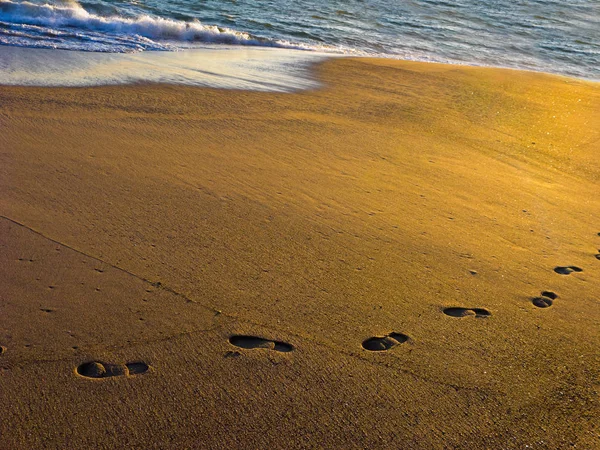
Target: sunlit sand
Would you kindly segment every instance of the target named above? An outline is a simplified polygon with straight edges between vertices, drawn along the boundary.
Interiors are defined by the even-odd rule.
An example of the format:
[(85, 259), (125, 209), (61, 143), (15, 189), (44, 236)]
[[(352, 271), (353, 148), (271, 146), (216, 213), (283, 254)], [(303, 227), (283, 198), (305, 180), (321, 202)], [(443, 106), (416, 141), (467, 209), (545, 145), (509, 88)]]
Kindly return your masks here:
[(5, 448), (307, 448), (458, 449), (597, 448), (599, 431), (600, 265), (600, 89), (597, 83), (529, 72), (366, 59), (334, 59), (318, 65), (315, 74), (322, 87), (290, 94), (224, 90), (157, 84), (80, 88), (0, 87), (0, 346), (0, 435)]

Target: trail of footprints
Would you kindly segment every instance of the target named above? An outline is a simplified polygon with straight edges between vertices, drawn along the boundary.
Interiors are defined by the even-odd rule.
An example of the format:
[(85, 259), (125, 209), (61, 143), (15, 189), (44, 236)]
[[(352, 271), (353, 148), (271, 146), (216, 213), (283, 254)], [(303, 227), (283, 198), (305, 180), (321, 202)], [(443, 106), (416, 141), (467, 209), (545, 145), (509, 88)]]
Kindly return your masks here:
[[(98, 361), (89, 361), (75, 367), (75, 373), (81, 377), (89, 379), (103, 379), (115, 377), (131, 377), (148, 373), (152, 367), (141, 361), (123, 363), (125, 364), (106, 363)], [(250, 335), (233, 335), (228, 339), (231, 345), (244, 350), (265, 350), (286, 353), (292, 352), (295, 348), (291, 344), (281, 341), (272, 340)], [(362, 349), (372, 352), (388, 351), (410, 340), (408, 335), (398, 332), (392, 332), (383, 336), (374, 336), (362, 341)], [(481, 308), (448, 307), (441, 310), (445, 315), (455, 318), (461, 318), (472, 317), (478, 319), (483, 319), (492, 315), (488, 310)], [(558, 297), (554, 291), (541, 291), (539, 296), (534, 297), (530, 300), (534, 306), (541, 308), (549, 308)], [(571, 265), (569, 266), (558, 266), (553, 269), (555, 273), (562, 275), (569, 275), (574, 272), (583, 272), (582, 268)], [(7, 348), (0, 345), (0, 357), (6, 352)], [(600, 253), (595, 255), (596, 259), (600, 260)]]
[[(542, 308), (547, 308), (553, 305), (553, 301), (557, 299), (558, 295), (554, 292), (550, 291), (543, 291), (540, 295), (532, 298), (531, 300), (533, 304), (537, 307)], [(569, 275), (573, 273), (578, 273), (583, 272), (583, 269), (577, 266), (570, 265), (568, 266), (558, 266), (553, 269), (556, 274), (563, 275)], [(600, 260), (600, 253), (595, 255), (596, 259)], [(600, 236), (600, 233), (597, 234)], [(600, 249), (597, 250), (600, 252)]]
[[(243, 349), (255, 349), (260, 348), (274, 350), (280, 352), (290, 352), (294, 349), (292, 345), (278, 341), (274, 341), (252, 336), (233, 335), (228, 341), (233, 345)], [(384, 336), (376, 336), (368, 338), (361, 343), (364, 350), (375, 352), (386, 351), (395, 347), (408, 341), (409, 337), (405, 334), (397, 332), (392, 332)], [(443, 309), (442, 312), (451, 317), (457, 318), (472, 317), (481, 319), (491, 316), (490, 312), (483, 308), (448, 307)], [(552, 306), (553, 302), (559, 297), (554, 291), (541, 291), (540, 296), (532, 298), (532, 302), (536, 307), (545, 308)], [(575, 266), (559, 266), (554, 268), (554, 272), (563, 275), (568, 275), (574, 272), (583, 272), (582, 268)], [(594, 256), (600, 260), (600, 253)]]

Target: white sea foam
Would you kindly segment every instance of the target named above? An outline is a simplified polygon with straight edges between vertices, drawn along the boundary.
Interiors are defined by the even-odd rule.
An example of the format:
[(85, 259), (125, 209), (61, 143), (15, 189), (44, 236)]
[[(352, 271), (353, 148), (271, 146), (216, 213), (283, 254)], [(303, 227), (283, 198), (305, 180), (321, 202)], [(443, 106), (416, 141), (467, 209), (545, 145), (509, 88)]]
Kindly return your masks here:
[(177, 84), (218, 88), (281, 92), (288, 92), (319, 87), (319, 83), (313, 77), (309, 66), (330, 56), (321, 53), (282, 49), (220, 45), (207, 45), (206, 48), (172, 52), (143, 52), (123, 53), (91, 52), (15, 47), (0, 47), (0, 85), (41, 86), (63, 86), (70, 87), (127, 84), (143, 82)]
[[(328, 50), (323, 46), (314, 46), (256, 37), (248, 33), (227, 28), (203, 24), (197, 20), (185, 21), (146, 15), (128, 17), (118, 16), (101, 16), (87, 11), (76, 1), (58, 4), (38, 4), (27, 1), (0, 0), (0, 44), (100, 51), (162, 50), (176, 48), (178, 43), (217, 43), (222, 44), (273, 47), (308, 50)], [(74, 46), (72, 38), (79, 38)], [(61, 35), (72, 39), (60, 39)]]

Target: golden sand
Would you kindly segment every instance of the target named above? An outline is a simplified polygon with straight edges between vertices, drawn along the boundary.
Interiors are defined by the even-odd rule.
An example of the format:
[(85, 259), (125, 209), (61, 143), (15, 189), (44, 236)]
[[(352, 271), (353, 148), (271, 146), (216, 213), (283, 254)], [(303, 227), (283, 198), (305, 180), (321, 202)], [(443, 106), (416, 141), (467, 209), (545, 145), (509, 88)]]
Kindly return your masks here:
[(600, 309), (600, 164), (600, 84), (560, 77), (515, 71), (368, 59), (338, 59), (316, 67), (324, 89), (293, 94), (271, 94), (150, 85), (65, 89), (0, 87), (0, 327), (0, 448), (246, 448), (517, 449), (600, 448)]

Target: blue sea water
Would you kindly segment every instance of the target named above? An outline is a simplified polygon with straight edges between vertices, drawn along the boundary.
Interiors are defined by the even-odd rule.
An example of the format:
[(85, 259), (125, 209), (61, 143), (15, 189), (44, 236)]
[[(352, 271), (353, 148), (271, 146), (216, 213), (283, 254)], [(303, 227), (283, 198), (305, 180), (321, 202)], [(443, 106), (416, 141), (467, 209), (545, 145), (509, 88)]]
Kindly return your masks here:
[(395, 0), (110, 0), (0, 0), (0, 59), (5, 46), (49, 48), (115, 53), (150, 51), (171, 51), (227, 45), (300, 49), (339, 54), (376, 56), (416, 60), (516, 68), (549, 72), (591, 79), (600, 80), (600, 1), (596, 0)]

